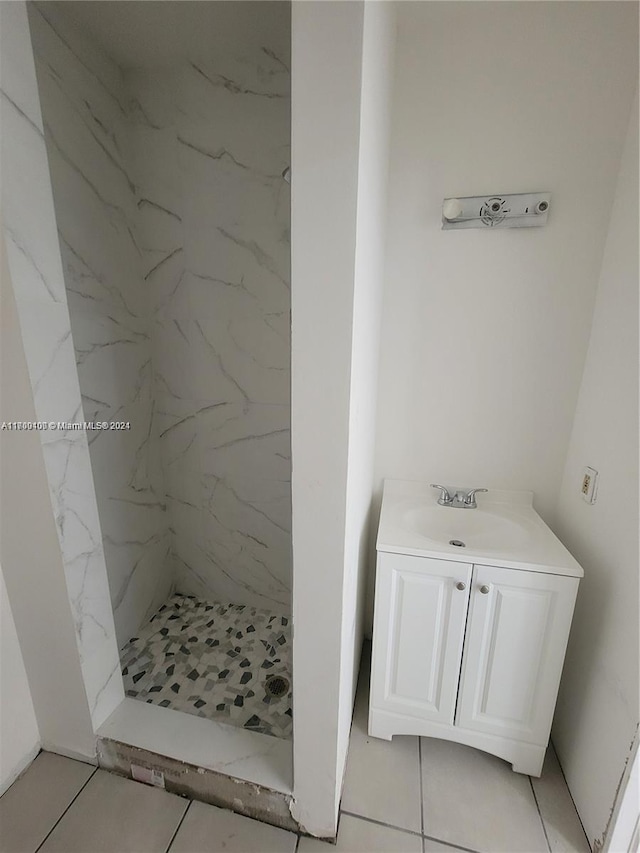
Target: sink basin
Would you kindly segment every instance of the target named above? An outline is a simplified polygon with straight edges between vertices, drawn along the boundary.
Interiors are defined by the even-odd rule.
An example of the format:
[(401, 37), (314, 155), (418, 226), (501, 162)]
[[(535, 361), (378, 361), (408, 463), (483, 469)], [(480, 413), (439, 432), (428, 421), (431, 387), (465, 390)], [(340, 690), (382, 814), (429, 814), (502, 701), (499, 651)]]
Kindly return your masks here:
[(440, 545), (446, 545), (463, 552), (465, 548), (477, 551), (509, 551), (525, 547), (530, 543), (534, 534), (533, 526), (522, 519), (513, 518), (503, 511), (493, 511), (480, 508), (472, 509), (463, 509), (434, 506), (413, 507), (402, 514), (402, 524), (410, 531)]
[[(533, 493), (529, 491), (501, 490), (493, 489), (479, 496), (477, 508), (471, 509), (440, 506), (433, 488), (426, 482), (385, 479), (384, 489), (376, 547), (378, 552), (403, 554), (498, 567), (504, 567), (578, 577), (583, 577), (583, 570), (533, 508)], [(452, 540), (465, 544), (453, 545)]]

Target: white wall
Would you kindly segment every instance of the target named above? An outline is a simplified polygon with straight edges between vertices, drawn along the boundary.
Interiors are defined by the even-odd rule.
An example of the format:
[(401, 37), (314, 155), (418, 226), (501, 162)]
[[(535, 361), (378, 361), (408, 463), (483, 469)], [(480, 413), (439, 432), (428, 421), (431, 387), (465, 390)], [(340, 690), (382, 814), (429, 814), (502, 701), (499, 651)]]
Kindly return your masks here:
[(293, 5), (292, 130), (292, 409), (294, 602), (294, 815), (311, 834), (334, 836), (341, 793), (361, 646), (373, 472), (379, 338), (384, 261), (392, 67), (395, 38), (394, 4), (309, 2)]
[[(635, 99), (623, 154), (601, 272), (591, 335), (558, 505), (557, 533), (584, 567), (552, 735), (573, 797), (594, 849), (601, 847), (639, 720), (638, 519), (638, 103)], [(588, 465), (600, 472), (596, 504), (590, 506), (581, 499), (579, 489), (583, 466)]]
[(363, 13), (363, 2), (330, 3), (314, 0), (292, 5), (292, 401), (293, 604), (294, 736), (294, 816), (312, 835), (334, 836), (342, 771), (338, 755), (345, 555), (346, 488), (348, 463), (349, 404), (355, 258)]
[[(559, 487), (587, 345), (597, 280), (629, 106), (636, 81), (637, 7), (635, 3), (408, 2), (398, 4), (398, 37), (390, 179), (389, 236), (379, 390), (377, 475), (463, 485), (534, 490), (536, 508), (550, 520)], [(542, 229), (441, 231), (441, 206), (444, 196), (547, 190), (553, 194), (548, 226)]]
[(345, 764), (362, 644), (364, 607), (372, 521), (371, 502), (374, 478), (375, 432), (380, 334), (386, 239), (386, 223), (393, 66), (396, 32), (395, 3), (373, 2), (364, 5), (356, 242), (353, 314), (345, 543), (345, 578), (343, 608), (338, 768)]
[(15, 625), (2, 572), (0, 572), (0, 695), (2, 699), (0, 706), (0, 795), (10, 786), (15, 779), (28, 765), (38, 752), (40, 747), (40, 736)]

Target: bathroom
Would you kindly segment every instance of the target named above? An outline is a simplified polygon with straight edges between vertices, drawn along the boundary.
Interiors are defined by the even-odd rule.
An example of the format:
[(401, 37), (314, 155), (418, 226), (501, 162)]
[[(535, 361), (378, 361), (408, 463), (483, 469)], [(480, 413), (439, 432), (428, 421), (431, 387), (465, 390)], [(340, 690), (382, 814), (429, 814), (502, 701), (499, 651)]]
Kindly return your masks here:
[[(105, 180), (110, 203), (121, 181), (134, 207), (143, 281), (157, 261), (164, 306), (141, 306), (145, 324), (113, 372), (97, 376), (115, 391), (150, 359), (184, 400), (182, 409), (133, 381), (127, 411), (87, 409), (86, 383), (92, 356), (73, 322), (79, 295), (62, 296), (71, 269), (79, 282), (98, 287), (61, 239), (72, 228), (96, 229), (67, 187), (68, 214), (61, 213), (55, 178), (72, 167), (26, 137), (7, 153), (5, 219), (10, 267), (38, 421), (119, 420), (133, 424), (130, 434), (61, 438), (51, 433), (20, 435), (42, 459), (40, 476), (105, 547), (91, 552), (92, 591), (77, 585), (88, 620), (80, 654), (70, 604), (59, 599), (70, 618), (52, 621), (50, 601), (74, 589), (73, 562), (86, 551), (81, 537), (58, 544), (58, 574), (26, 590), (10, 549), (2, 564), (35, 707), (45, 702), (48, 670), (55, 666), (76, 723), (71, 733), (62, 713), (39, 713), (40, 743), (55, 752), (85, 756), (95, 749), (95, 734), (122, 701), (117, 655), (121, 638), (171, 595), (171, 575), (162, 562), (169, 549), (190, 565), (196, 533), (187, 505), (207, 500), (186, 491), (202, 472), (232, 516), (229, 483), (238, 495), (281, 513), (266, 550), (273, 562), (257, 571), (265, 530), (248, 526), (233, 556), (246, 561), (226, 588), (217, 576), (216, 600), (293, 614), (293, 740), (269, 737), (284, 776), (295, 767), (295, 820), (315, 835), (330, 836), (335, 829), (362, 638), (371, 633), (373, 544), (384, 477), (534, 491), (536, 509), (584, 567), (552, 738), (592, 846), (604, 834), (634, 734), (635, 668), (635, 506), (618, 498), (634, 491), (637, 444), (633, 346), (636, 297), (608, 290), (632, 268), (636, 195), (625, 142), (637, 86), (636, 3), (446, 3), (270, 3), (278, 12), (251, 16), (248, 3), (203, 4), (188, 29), (190, 3), (166, 3), (152, 21), (139, 4), (93, 3), (68, 26), (77, 60), (107, 76), (120, 68), (140, 105), (119, 143), (135, 170), (135, 196), (122, 175)], [(131, 529), (129, 554), (114, 546), (100, 483), (119, 476), (115, 461), (154, 420), (158, 435), (194, 412), (194, 404), (219, 407), (203, 415), (201, 432), (170, 430), (144, 473), (162, 470), (165, 531)], [(553, 200), (545, 229), (442, 232), (441, 202), (449, 196), (548, 190)], [(17, 105), (31, 118), (38, 109), (64, 151), (84, 137), (71, 118), (56, 131), (45, 113), (57, 96), (58, 116), (69, 106), (52, 72), (43, 90), (33, 6), (3, 50), (3, 85), (21, 93)], [(205, 73), (255, 91), (257, 83), (278, 87), (234, 98), (267, 104), (257, 118), (226, 106), (234, 94), (195, 72), (178, 100), (170, 50), (205, 50), (221, 39)], [(251, 271), (258, 249), (277, 263), (263, 276), (274, 304), (257, 308), (279, 316), (273, 338), (255, 330)], [(263, 48), (260, 78), (237, 78), (239, 65), (214, 65), (232, 41), (225, 26), (242, 33), (242, 50)], [(126, 604), (111, 612), (111, 566), (139, 565), (121, 601), (145, 600), (140, 615)], [(168, 163), (199, 162), (197, 154), (177, 137), (218, 157), (211, 172), (193, 173), (179, 186)], [(271, 371), (259, 376), (238, 359), (229, 372), (226, 356), (254, 345)], [(576, 503), (585, 465), (600, 470), (598, 503)], [(226, 441), (261, 433), (272, 434), (253, 454), (226, 452)], [(58, 638), (49, 660), (27, 628), (34, 619)], [(55, 296), (46, 305), (20, 247), (35, 258)], [(208, 314), (201, 275), (214, 279), (217, 304), (239, 316)], [(92, 246), (115, 269), (128, 260), (120, 244)], [(187, 568), (174, 588), (207, 599), (202, 583), (186, 585)], [(185, 319), (202, 344), (181, 351)], [(70, 4), (44, 3), (44, 14), (71, 17)], [(96, 161), (81, 151), (72, 159), (86, 177)], [(251, 182), (223, 150), (260, 174)], [(216, 454), (189, 456), (207, 437)], [(233, 601), (249, 576), (254, 597)], [(33, 496), (10, 527), (27, 523)], [(141, 540), (155, 549), (139, 563)], [(216, 361), (205, 341), (221, 342)], [(73, 417), (81, 393), (85, 418)], [(112, 522), (138, 524), (128, 512)], [(192, 278), (182, 280), (181, 254)], [(165, 125), (161, 113), (180, 105)]]

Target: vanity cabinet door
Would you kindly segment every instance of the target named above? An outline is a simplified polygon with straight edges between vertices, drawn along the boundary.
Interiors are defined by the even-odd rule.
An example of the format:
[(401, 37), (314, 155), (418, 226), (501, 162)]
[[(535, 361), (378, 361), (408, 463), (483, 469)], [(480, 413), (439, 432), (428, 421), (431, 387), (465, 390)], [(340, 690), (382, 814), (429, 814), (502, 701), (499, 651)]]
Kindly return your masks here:
[(543, 746), (547, 745), (578, 586), (578, 578), (486, 566), (474, 566), (456, 723), (460, 727)]
[(378, 556), (376, 586), (371, 698), (373, 707), (442, 723), (453, 723), (472, 566), (468, 564), (380, 552)]

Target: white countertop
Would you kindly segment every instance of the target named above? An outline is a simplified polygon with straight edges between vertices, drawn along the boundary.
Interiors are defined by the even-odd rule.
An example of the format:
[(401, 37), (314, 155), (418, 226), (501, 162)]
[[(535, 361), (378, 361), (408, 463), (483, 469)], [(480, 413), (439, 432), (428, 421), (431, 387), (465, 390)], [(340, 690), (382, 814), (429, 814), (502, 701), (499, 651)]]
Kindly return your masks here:
[[(440, 507), (437, 502), (440, 493), (427, 483), (387, 479), (384, 483), (383, 499), (376, 546), (378, 551), (414, 555), (481, 565), (487, 565), (578, 577), (582, 577), (584, 573), (582, 568), (533, 508), (533, 492), (492, 490), (476, 496), (478, 509)], [(465, 547), (450, 545), (449, 539), (464, 541)]]

